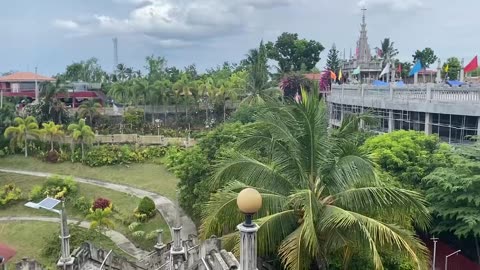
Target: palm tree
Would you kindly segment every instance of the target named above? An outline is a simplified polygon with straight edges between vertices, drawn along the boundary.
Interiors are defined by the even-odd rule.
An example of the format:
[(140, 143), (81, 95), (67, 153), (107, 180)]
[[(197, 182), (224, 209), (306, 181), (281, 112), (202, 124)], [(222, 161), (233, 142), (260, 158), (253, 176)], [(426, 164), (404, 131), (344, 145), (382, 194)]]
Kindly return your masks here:
[(33, 139), (39, 139), (42, 133), (34, 116), (29, 116), (25, 118), (16, 117), (14, 120), (16, 126), (11, 126), (6, 129), (4, 135), (8, 138), (12, 138), (11, 142), (12, 146), (16, 145), (20, 147), (23, 146), (24, 148), (25, 157), (28, 157), (28, 140)]
[(278, 87), (269, 87), (269, 77), (267, 61), (267, 54), (266, 49), (262, 41), (260, 44), (259, 49), (254, 49), (249, 51), (251, 52), (247, 55), (248, 71), (246, 90), (247, 96), (242, 102), (250, 105), (259, 104), (263, 104), (267, 100), (279, 95), (280, 91)]
[(55, 83), (49, 82), (42, 82), (40, 85), (40, 97), (43, 98), (48, 105), (49, 109), (48, 113), (51, 114), (52, 118), (54, 117), (52, 111), (52, 110), (57, 114), (58, 118), (58, 123), (61, 123), (62, 119), (62, 115), (66, 115), (67, 113), (66, 108), (64, 103), (58, 99), (59, 94), (65, 97), (69, 96), (68, 95), (68, 91), (64, 82), (60, 79), (56, 79)]
[(15, 108), (14, 104), (8, 102), (4, 102), (3, 107), (0, 107), (0, 133), (3, 133), (4, 128), (5, 128), (10, 125), (14, 122), (15, 114)]
[(205, 108), (205, 115), (206, 119), (205, 123), (209, 123), (209, 113), (208, 115), (210, 101), (210, 97), (212, 97), (216, 95), (215, 90), (216, 90), (214, 86), (213, 78), (209, 76), (202, 80), (198, 83), (198, 94), (199, 96), (203, 101)]
[(223, 120), (225, 123), (226, 119), (226, 106), (227, 100), (230, 100), (233, 104), (233, 101), (237, 98), (239, 89), (241, 83), (239, 82), (237, 78), (233, 78), (235, 74), (227, 81), (221, 82), (219, 86), (219, 88), (217, 88), (217, 95), (221, 100), (223, 107)]
[(161, 102), (164, 110), (164, 123), (166, 126), (167, 120), (167, 106), (169, 98), (172, 93), (171, 91), (172, 83), (168, 80), (157, 80), (153, 85), (152, 90), (152, 94), (155, 99), (160, 102)]
[(142, 78), (138, 78), (133, 81), (134, 88), (135, 94), (143, 97), (144, 109), (144, 121), (146, 118), (146, 109), (147, 103), (149, 99), (149, 95), (151, 92), (151, 86), (150, 82), (146, 79)]
[[(82, 160), (83, 162), (84, 158), (84, 145), (93, 143), (95, 136), (94, 132), (92, 131), (91, 127), (85, 124), (85, 119), (80, 119), (78, 123), (79, 124), (70, 124), (68, 127), (68, 131), (70, 131), (73, 139), (72, 143), (73, 143), (77, 142), (81, 144)], [(73, 152), (75, 151), (72, 151), (72, 161), (73, 159)]]
[(381, 47), (383, 60), (383, 64), (385, 64), (399, 53), (397, 49), (395, 48), (394, 47), (394, 42), (392, 42), (391, 43), (390, 38), (386, 38), (382, 41), (381, 42)]
[(89, 100), (87, 101), (82, 103), (79, 107), (79, 117), (82, 118), (88, 117), (89, 119), (89, 124), (93, 126), (93, 118), (99, 115), (99, 109), (102, 107), (101, 104), (94, 100)]
[(315, 269), (325, 269), (326, 259), (334, 253), (345, 255), (345, 261), (356, 250), (368, 251), (377, 270), (384, 269), (379, 251), (383, 249), (394, 249), (400, 254), (409, 256), (418, 269), (426, 269), (428, 265), (428, 250), (415, 236), (413, 232), (399, 225), (400, 221), (405, 226), (415, 225), (420, 229), (425, 229), (429, 219), (428, 210), (421, 195), (412, 191), (385, 186), (377, 177), (375, 167), (369, 159), (369, 155), (359, 149), (357, 141), (351, 140), (342, 131), (333, 136), (328, 131), (328, 109), (314, 94), (307, 95), (303, 90), (301, 102), (281, 106), (277, 103), (268, 105), (263, 113), (259, 114), (252, 133), (241, 143), (240, 149), (250, 153), (261, 150), (266, 154), (260, 159), (250, 157), (237, 151), (230, 157), (218, 164), (210, 185), (224, 188), (213, 194), (205, 207), (201, 228), (201, 236), (223, 235), (226, 243), (233, 243), (238, 250), (239, 235), (235, 227), (245, 219), (237, 209), (236, 198), (241, 190), (248, 186), (254, 187), (262, 194), (263, 206), (257, 214), (259, 255), (272, 255), (277, 253), (286, 269), (292, 270)]
[[(189, 121), (188, 116), (188, 106), (190, 97), (192, 96), (193, 84), (192, 82), (185, 73), (181, 76), (180, 80), (174, 83), (173, 88), (175, 92), (175, 95), (177, 99), (176, 105), (177, 105), (178, 101), (182, 96), (185, 104), (185, 115), (187, 123)], [(176, 115), (178, 113), (177, 108), (176, 106)]]
[(106, 207), (108, 208), (103, 209), (103, 210), (99, 208), (91, 211), (86, 217), (87, 217), (87, 219), (91, 221), (90, 228), (91, 229), (100, 231), (102, 233), (106, 233), (104, 232), (108, 229), (113, 229), (115, 224), (111, 221), (110, 217), (112, 212), (111, 208)]
[(64, 135), (63, 127), (64, 126), (55, 124), (52, 120), (50, 122), (42, 124), (44, 133), (47, 137), (50, 142), (51, 146), (50, 152), (54, 150), (54, 140), (58, 139), (59, 140), (63, 139)]

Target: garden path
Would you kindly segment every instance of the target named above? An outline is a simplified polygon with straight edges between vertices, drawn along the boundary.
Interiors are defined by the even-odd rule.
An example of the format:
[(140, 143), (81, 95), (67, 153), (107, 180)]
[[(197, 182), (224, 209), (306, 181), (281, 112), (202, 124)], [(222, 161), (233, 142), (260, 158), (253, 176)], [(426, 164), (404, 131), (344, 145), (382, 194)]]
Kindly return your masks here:
[[(107, 182), (109, 181), (96, 179), (82, 178), (73, 176), (74, 180), (81, 183), (89, 184), (98, 186), (132, 195), (141, 198), (145, 196), (150, 197), (155, 203), (157, 209), (164, 219), (170, 228), (171, 234), (173, 236), (172, 228), (180, 225), (182, 226), (181, 235), (182, 239), (186, 241), (190, 237), (196, 237), (197, 233), (196, 226), (192, 220), (186, 215), (182, 209), (169, 199), (156, 193), (128, 186)], [(57, 174), (42, 172), (19, 170), (0, 168), (0, 172), (20, 174), (41, 177), (49, 177)], [(177, 214), (179, 219), (177, 224)]]
[[(122, 250), (126, 253), (137, 259), (142, 258), (149, 253), (138, 248), (129, 240), (122, 234), (116, 231), (112, 230), (107, 230), (105, 234)], [(60, 218), (49, 217), (37, 216), (15, 216), (13, 217), (0, 217), (0, 222), (30, 221), (53, 222), (60, 223)], [(90, 222), (76, 220), (74, 219), (69, 219), (66, 221), (70, 224), (77, 224), (83, 228), (90, 228)]]

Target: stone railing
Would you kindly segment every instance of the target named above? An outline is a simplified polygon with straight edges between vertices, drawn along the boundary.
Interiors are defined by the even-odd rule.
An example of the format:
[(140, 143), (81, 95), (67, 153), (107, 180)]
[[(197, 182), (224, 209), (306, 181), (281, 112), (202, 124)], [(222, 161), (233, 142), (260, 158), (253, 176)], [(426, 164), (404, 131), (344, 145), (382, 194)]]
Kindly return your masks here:
[(454, 103), (473, 103), (480, 102), (480, 86), (465, 87), (446, 87), (443, 85), (428, 84), (424, 85), (388, 86), (379, 87), (368, 85), (336, 85), (332, 86), (331, 96), (340, 97), (352, 97), (375, 98), (401, 100), (436, 101)]

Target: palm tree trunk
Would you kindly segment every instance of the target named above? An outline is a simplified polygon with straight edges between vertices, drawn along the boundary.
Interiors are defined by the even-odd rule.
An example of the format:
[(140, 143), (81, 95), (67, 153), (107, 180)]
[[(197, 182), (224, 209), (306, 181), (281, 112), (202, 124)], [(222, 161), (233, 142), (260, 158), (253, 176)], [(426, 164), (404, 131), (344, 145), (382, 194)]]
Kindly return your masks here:
[(205, 107), (206, 105), (205, 112), (206, 117), (205, 124), (208, 125), (209, 125), (208, 118), (208, 109), (209, 105), (208, 102), (208, 98), (206, 101)]
[(223, 120), (225, 123), (226, 119), (226, 100), (224, 97), (223, 108)]
[(188, 118), (188, 100), (186, 100), (185, 105), (185, 116), (186, 116), (185, 120), (187, 124), (189, 123)]
[(480, 263), (480, 249), (478, 239), (478, 237), (475, 237), (474, 242), (475, 240), (475, 244), (477, 256), (477, 263)]
[(166, 101), (163, 102), (164, 116), (164, 124), (166, 127), (167, 123), (167, 108)]
[(82, 141), (81, 145), (82, 159), (82, 163), (84, 160), (84, 144)]
[(24, 151), (25, 157), (28, 157), (28, 151), (27, 147), (28, 149), (28, 143), (27, 136), (25, 133), (25, 140), (24, 138), (25, 142), (23, 143), (25, 143), (24, 147)]
[(53, 151), (54, 149), (53, 136), (50, 141), (51, 145), (51, 147), (50, 151)]
[(178, 103), (175, 103), (175, 123), (177, 126), (178, 122)]

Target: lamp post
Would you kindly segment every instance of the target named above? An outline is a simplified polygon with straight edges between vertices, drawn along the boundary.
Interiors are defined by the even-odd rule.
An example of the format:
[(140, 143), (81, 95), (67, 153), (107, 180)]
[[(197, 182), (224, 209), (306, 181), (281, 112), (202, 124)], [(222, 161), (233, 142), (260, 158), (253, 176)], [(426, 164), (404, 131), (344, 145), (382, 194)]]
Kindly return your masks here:
[(436, 263), (436, 249), (437, 243), (438, 238), (432, 237), (431, 240), (433, 240), (434, 245), (433, 256), (432, 266), (432, 270), (437, 270), (435, 269)]
[(157, 133), (159, 137), (160, 135), (160, 121), (162, 120), (158, 119), (156, 119), (154, 120), (157, 125)]
[[(25, 206), (36, 209), (44, 209), (56, 213), (60, 215), (60, 225), (61, 233), (59, 237), (61, 240), (61, 257), (57, 263), (57, 266), (61, 267), (65, 270), (73, 269), (74, 258), (70, 256), (70, 245), (69, 241), (70, 237), (67, 221), (67, 217), (65, 209), (64, 202), (59, 200), (47, 197), (39, 203), (29, 202), (26, 203)], [(53, 209), (57, 204), (61, 203), (61, 210)]]
[(450, 254), (445, 257), (445, 266), (444, 270), (447, 270), (448, 268), (448, 258), (461, 252), (461, 250), (458, 250)]
[(237, 226), (240, 232), (240, 266), (239, 270), (257, 270), (257, 251), (256, 234), (259, 228), (259, 226), (252, 221), (253, 215), (258, 212), (262, 205), (262, 197), (258, 191), (252, 188), (246, 188), (239, 193), (237, 199), (237, 205), (240, 211), (245, 214), (245, 221)]

